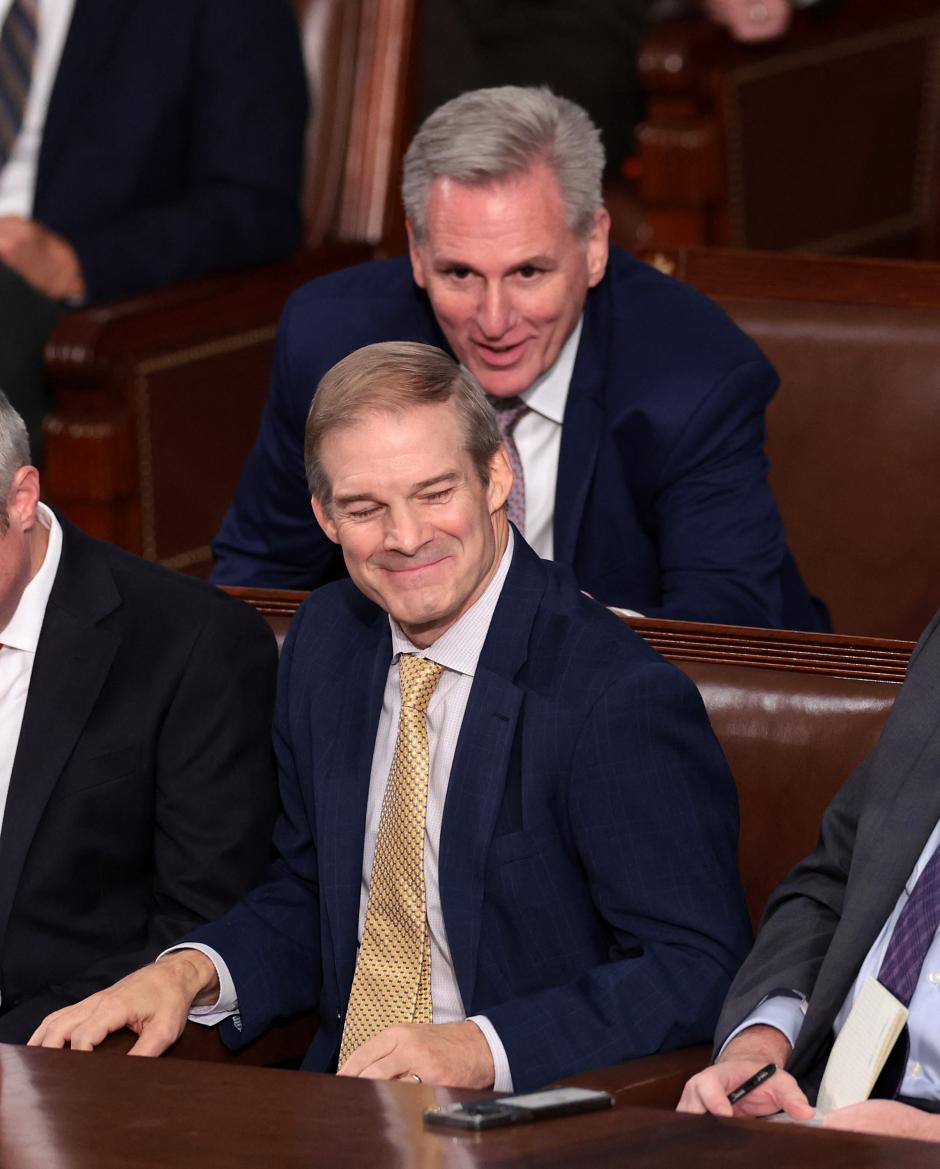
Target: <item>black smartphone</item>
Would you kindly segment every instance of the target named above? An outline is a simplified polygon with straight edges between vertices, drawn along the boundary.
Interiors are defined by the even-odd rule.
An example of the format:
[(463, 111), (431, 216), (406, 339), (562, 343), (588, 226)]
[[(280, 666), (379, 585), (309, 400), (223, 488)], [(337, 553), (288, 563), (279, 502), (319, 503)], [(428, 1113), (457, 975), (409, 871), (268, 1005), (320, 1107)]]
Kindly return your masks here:
[(606, 1092), (573, 1087), (542, 1090), (534, 1093), (445, 1105), (425, 1110), (423, 1115), (427, 1124), (452, 1126), (475, 1130), (533, 1121), (540, 1119), (608, 1108), (613, 1104), (613, 1097)]

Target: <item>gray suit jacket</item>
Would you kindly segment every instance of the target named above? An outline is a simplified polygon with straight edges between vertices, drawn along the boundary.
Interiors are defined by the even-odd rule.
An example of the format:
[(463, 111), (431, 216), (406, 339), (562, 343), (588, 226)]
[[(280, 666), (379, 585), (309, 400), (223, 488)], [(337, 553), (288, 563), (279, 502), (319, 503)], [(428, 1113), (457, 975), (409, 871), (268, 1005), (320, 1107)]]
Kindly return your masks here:
[(793, 989), (809, 997), (809, 1007), (788, 1068), (811, 1093), (818, 1084), (832, 1043), (832, 1025), (866, 955), (894, 905), (940, 815), (940, 613), (919, 641), (906, 679), (876, 750), (856, 769), (824, 813), (817, 849), (791, 872), (771, 898), (753, 950), (736, 977), (723, 1009), (716, 1033), (718, 1044), (769, 994)]

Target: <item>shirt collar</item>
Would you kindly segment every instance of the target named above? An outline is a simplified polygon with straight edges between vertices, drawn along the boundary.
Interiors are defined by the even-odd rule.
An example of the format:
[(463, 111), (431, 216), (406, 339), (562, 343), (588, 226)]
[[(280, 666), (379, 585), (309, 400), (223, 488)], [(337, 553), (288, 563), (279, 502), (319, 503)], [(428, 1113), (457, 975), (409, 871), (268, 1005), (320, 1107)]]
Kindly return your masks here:
[(8, 647), (32, 653), (36, 652), (47, 605), (60, 561), (62, 544), (62, 529), (53, 512), (40, 502), (38, 506), (38, 520), (49, 532), (46, 552), (40, 568), (25, 588), (15, 611), (7, 625), (0, 633), (0, 643)]
[(496, 572), (481, 596), (451, 627), (426, 649), (419, 649), (412, 644), (393, 617), (389, 616), (394, 658), (405, 652), (434, 661), (448, 669), (473, 677), (512, 558), (514, 539), (513, 531), (510, 526), (507, 545)]
[(526, 390), (522, 392), (519, 396), (531, 410), (560, 425), (562, 424), (583, 325), (583, 313), (551, 367), (546, 371)]

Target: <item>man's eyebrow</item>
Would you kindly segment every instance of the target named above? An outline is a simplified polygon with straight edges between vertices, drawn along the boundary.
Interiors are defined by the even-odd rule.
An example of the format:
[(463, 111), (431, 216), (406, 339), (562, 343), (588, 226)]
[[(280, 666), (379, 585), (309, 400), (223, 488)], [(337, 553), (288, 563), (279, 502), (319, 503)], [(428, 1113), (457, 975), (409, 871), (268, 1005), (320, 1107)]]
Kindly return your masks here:
[(446, 472), (428, 479), (418, 482), (413, 485), (413, 491), (417, 493), (426, 490), (430, 487), (458, 481), (460, 477), (459, 473), (455, 470)]

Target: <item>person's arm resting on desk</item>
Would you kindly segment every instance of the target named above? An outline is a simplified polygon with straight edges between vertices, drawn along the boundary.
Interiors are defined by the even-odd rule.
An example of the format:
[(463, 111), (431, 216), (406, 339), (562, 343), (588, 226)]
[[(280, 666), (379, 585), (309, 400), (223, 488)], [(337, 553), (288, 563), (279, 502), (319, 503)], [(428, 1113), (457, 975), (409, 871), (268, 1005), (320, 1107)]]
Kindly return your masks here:
[[(694, 1113), (710, 1113), (721, 1116), (760, 1117), (783, 1110), (795, 1119), (802, 1120), (812, 1118), (814, 1111), (794, 1078), (783, 1069), (790, 1055), (791, 1045), (786, 1036), (774, 1027), (758, 1024), (742, 1031), (729, 1042), (715, 1063), (690, 1079), (684, 1087), (677, 1111)], [(727, 1095), (768, 1063), (776, 1064), (778, 1070), (763, 1084), (732, 1106)]]
[(56, 1012), (46, 1018), (30, 1039), (28, 1045), (61, 1048), (68, 1045), (74, 1050), (92, 1050), (110, 1034), (126, 1027), (139, 1037), (127, 1054), (157, 1057), (174, 1044), (183, 1032), (190, 1008), (210, 1004), (218, 998), (219, 986), (215, 965), (205, 954), (194, 950), (180, 950), (127, 976), (112, 986), (91, 996), (79, 1003)]

